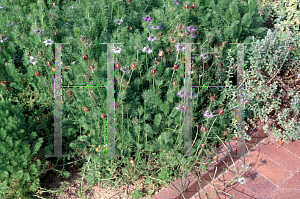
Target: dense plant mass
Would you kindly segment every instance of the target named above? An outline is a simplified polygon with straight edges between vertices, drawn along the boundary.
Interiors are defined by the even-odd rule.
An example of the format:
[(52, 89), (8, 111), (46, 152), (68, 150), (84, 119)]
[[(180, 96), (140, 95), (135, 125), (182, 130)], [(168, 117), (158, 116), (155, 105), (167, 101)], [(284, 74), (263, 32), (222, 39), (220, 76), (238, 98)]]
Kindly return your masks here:
[[(192, 89), (192, 118), (193, 144), (192, 153), (199, 155), (199, 161), (208, 160), (215, 155), (215, 148), (235, 136), (236, 122), (236, 88), (229, 86), (236, 85), (237, 57), (236, 45), (228, 45), (232, 43), (253, 43), (251, 48), (245, 46), (246, 106), (246, 119), (265, 118), (267, 112), (257, 105), (271, 89), (273, 95), (276, 85), (262, 85), (253, 79), (254, 71), (262, 70), (266, 73), (289, 60), (296, 57), (299, 48), (294, 33), (283, 42), (278, 41), (290, 33), (278, 33), (265, 27), (265, 23), (270, 14), (260, 14), (257, 1), (223, 0), (196, 0), (192, 2), (173, 1), (78, 1), (56, 1), (44, 0), (18, 1), (6, 0), (0, 4), (0, 47), (1, 113), (0, 161), (0, 195), (7, 197), (31, 197), (33, 193), (43, 196), (39, 188), (39, 179), (52, 169), (66, 177), (70, 174), (57, 167), (67, 161), (82, 166), (85, 178), (91, 186), (97, 182), (114, 186), (118, 182), (103, 180), (116, 176), (127, 183), (134, 181), (139, 176), (151, 176), (146, 183), (166, 184), (189, 171), (196, 158), (180, 158), (176, 155), (183, 155), (184, 139), (183, 134), (186, 91), (184, 89), (185, 67), (185, 43), (201, 43), (192, 45), (192, 86), (199, 86)], [(55, 65), (55, 43), (62, 43), (62, 85), (107, 85), (107, 46), (102, 43), (125, 43), (115, 45), (114, 54), (115, 96), (115, 153), (125, 157), (111, 158), (99, 156), (106, 155), (107, 143), (107, 88), (103, 87), (88, 88), (76, 87), (62, 88), (62, 125), (63, 153), (71, 155), (71, 158), (46, 158), (45, 155), (53, 155), (54, 147), (53, 141), (54, 123), (53, 113), (55, 104), (53, 100)], [(296, 96), (291, 107), (297, 111)], [(295, 134), (286, 137), (296, 139), (300, 137)], [(133, 171), (128, 178), (125, 174), (129, 169)], [(280, 54), (280, 57), (269, 59), (275, 54)], [(208, 87), (209, 85), (226, 86), (230, 87)], [(204, 171), (208, 164), (201, 166)], [(269, 109), (274, 105), (266, 104)], [(17, 180), (17, 187), (12, 184)], [(249, 120), (245, 128), (249, 128)], [(262, 95), (259, 99), (258, 90)], [(16, 124), (10, 125), (13, 120)]]

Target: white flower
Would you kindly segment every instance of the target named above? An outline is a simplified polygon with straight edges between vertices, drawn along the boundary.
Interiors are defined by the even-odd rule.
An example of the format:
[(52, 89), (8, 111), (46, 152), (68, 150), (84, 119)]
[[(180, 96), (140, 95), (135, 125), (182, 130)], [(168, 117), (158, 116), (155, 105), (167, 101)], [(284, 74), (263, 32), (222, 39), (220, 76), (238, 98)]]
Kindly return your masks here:
[(115, 53), (120, 53), (121, 48), (118, 47), (117, 49), (119, 50), (114, 49), (116, 48), (112, 49), (114, 52)]
[(238, 179), (238, 182), (242, 184), (246, 183), (245, 182), (245, 180), (242, 176), (242, 178)]
[(54, 42), (50, 39), (49, 38), (47, 42), (47, 40), (42, 43), (45, 43), (45, 46), (50, 45)]

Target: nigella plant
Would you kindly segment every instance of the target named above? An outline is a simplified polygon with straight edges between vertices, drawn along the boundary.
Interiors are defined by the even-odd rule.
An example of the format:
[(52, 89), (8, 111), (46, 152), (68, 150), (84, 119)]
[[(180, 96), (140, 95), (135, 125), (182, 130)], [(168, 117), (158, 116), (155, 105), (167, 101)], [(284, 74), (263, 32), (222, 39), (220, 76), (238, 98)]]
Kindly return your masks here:
[(1, 43), (7, 39), (5, 38), (4, 38), (0, 40)]
[(176, 45), (174, 46), (177, 48), (176, 51), (180, 51), (178, 50), (184, 51), (185, 50), (185, 46), (183, 45), (184, 46)]
[(178, 5), (180, 1), (174, 1), (173, 3), (176, 5)]
[(53, 41), (50, 39), (47, 40), (42, 43), (45, 43), (45, 46), (50, 45), (52, 45)]
[(30, 63), (32, 63), (34, 65), (39, 62), (34, 58), (36, 57), (30, 56), (29, 64)]
[(121, 19), (119, 20), (114, 20), (115, 23), (119, 25), (124, 21)]
[(146, 48), (145, 46), (142, 51), (143, 52), (147, 52), (149, 54), (153, 51), (148, 47)]
[(152, 41), (157, 40), (157, 38), (153, 36), (152, 36), (148, 38), (148, 41), (154, 42)]
[(149, 16), (147, 17), (143, 17), (143, 21), (149, 21), (153, 18)]
[(41, 29), (35, 29), (37, 30), (33, 30), (33, 32), (39, 34), (40, 35), (43, 30)]
[(208, 110), (207, 112), (206, 110), (204, 116), (208, 118), (213, 117), (213, 113), (211, 111), (209, 115), (208, 112)]
[(115, 52), (113, 53), (120, 53), (121, 49), (121, 48), (118, 47), (116, 51), (115, 47), (114, 49), (111, 49)]
[[(184, 96), (186, 96), (186, 94), (184, 90), (180, 90), (178, 94), (176, 95), (179, 96), (181, 98)], [(193, 99), (197, 98), (197, 94), (193, 91), (191, 93), (191, 98), (195, 98)]]

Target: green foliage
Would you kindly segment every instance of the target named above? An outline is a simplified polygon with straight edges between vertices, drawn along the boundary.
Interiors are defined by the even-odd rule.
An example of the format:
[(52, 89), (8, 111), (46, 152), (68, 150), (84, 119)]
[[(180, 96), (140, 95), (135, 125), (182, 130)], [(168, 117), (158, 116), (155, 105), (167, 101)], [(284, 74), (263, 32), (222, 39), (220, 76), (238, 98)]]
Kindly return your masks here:
[[(107, 85), (107, 46), (99, 43), (125, 43), (113, 46), (121, 48), (121, 53), (114, 53), (114, 64), (120, 63), (121, 69), (114, 69), (115, 86), (114, 90), (115, 104), (115, 154), (125, 156), (117, 160), (97, 155), (106, 155), (107, 143), (107, 122), (107, 118), (101, 118), (102, 113), (107, 114), (107, 107), (106, 88), (62, 88), (62, 127), (63, 149), (71, 156), (70, 161), (79, 159), (89, 186), (99, 181), (105, 185), (114, 183), (105, 181), (120, 172), (119, 176), (129, 184), (139, 175), (156, 177), (155, 184), (165, 184), (193, 165), (193, 159), (175, 157), (183, 154), (184, 110), (185, 55), (183, 51), (176, 49), (177, 43), (191, 42), (200, 44), (191, 46), (198, 50), (192, 51), (192, 85), (201, 86), (192, 90), (192, 132), (194, 144), (192, 153), (199, 153), (201, 142), (213, 147), (217, 142), (230, 140), (236, 128), (235, 105), (236, 88), (216, 88), (200, 87), (206, 85), (231, 85), (236, 71), (233, 66), (236, 62), (236, 45), (226, 45), (231, 42), (248, 43), (267, 36), (272, 45), (268, 46), (267, 40), (257, 41), (250, 54), (246, 49), (245, 57), (249, 60), (245, 68), (248, 80), (253, 77), (258, 78), (253, 70), (271, 71), (277, 63), (283, 60), (288, 50), (278, 50), (284, 43), (276, 43), (275, 34), (267, 32), (263, 24), (268, 15), (259, 16), (257, 1), (221, 0), (196, 0), (197, 9), (187, 10), (183, 8), (183, 1), (176, 5), (172, 2), (132, 1), (129, 5), (128, 1), (57, 1), (57, 5), (53, 6), (52, 1), (31, 1), (7, 1), (3, 3), (0, 15), (4, 20), (0, 20), (1, 32), (7, 40), (0, 43), (0, 80), (10, 81), (9, 85), (1, 85), (0, 123), (0, 153), (4, 156), (0, 160), (0, 194), (8, 198), (19, 197), (27, 197), (38, 189), (40, 176), (47, 170), (53, 170), (67, 178), (70, 173), (62, 171), (52, 160), (47, 160), (44, 156), (53, 154), (54, 147), (53, 140), (54, 135), (53, 116), (54, 107), (53, 96), (54, 88), (52, 67), (47, 67), (47, 61), (54, 63), (54, 45), (46, 46), (43, 42), (49, 39), (56, 43), (70, 43), (63, 46), (61, 71), (63, 85)], [(265, 108), (259, 109), (258, 100), (264, 101), (269, 106), (265, 96), (259, 96), (253, 91), (248, 95), (249, 99), (255, 98), (246, 109), (247, 117), (263, 117), (268, 113)], [(297, 125), (295, 120), (280, 123), (290, 129), (289, 135), (278, 135), (287, 139), (298, 139), (297, 130), (291, 130), (292, 125)], [(248, 87), (260, 89), (275, 94), (275, 85), (266, 86), (254, 81), (247, 81)], [(198, 128), (204, 125), (211, 129), (207, 134), (198, 132)], [(298, 114), (297, 97), (292, 102), (291, 109)], [(128, 169), (131, 164), (130, 157), (135, 159), (136, 163), (128, 174)], [(144, 197), (138, 190), (130, 195), (137, 198)], [(217, 115), (222, 103), (225, 115)], [(187, 27), (196, 29), (187, 37)], [(280, 118), (286, 119), (290, 110), (286, 110)], [(39, 61), (35, 64), (30, 63), (31, 55)], [(134, 62), (137, 66), (137, 70), (131, 70), (130, 64)], [(204, 115), (206, 111), (214, 115), (211, 119)], [(141, 51), (148, 46), (152, 52), (148, 53)], [(208, 158), (212, 154), (203, 150), (204, 156)], [(288, 38), (287, 41), (296, 43), (296, 38)], [(153, 17), (150, 21), (142, 21), (147, 16)], [(38, 28), (43, 30), (41, 34), (34, 33)], [(148, 39), (152, 36), (158, 38), (152, 42)], [(222, 136), (226, 128), (230, 135)], [(83, 60), (83, 54), (88, 55), (88, 60)], [(164, 57), (157, 56), (162, 49)], [(178, 24), (183, 24), (182, 29), (177, 29)], [(40, 76), (35, 76), (35, 71), (40, 71)], [(201, 55), (210, 55), (205, 60)], [(156, 70), (155, 74), (150, 73), (152, 68)], [(88, 107), (89, 111), (85, 112), (83, 107)], [(119, 25), (114, 21), (123, 20)], [(177, 63), (178, 69), (171, 68)], [(172, 50), (167, 54), (167, 46)], [(171, 84), (175, 79), (178, 85)], [(128, 179), (125, 173), (133, 176)], [(154, 169), (148, 171), (145, 166)], [(178, 37), (178, 33), (186, 35)], [(201, 31), (198, 36), (195, 31)], [(216, 100), (210, 100), (214, 95)], [(155, 161), (149, 162), (152, 157)], [(173, 37), (177, 42), (172, 42)], [(40, 50), (44, 55), (39, 55)], [(23, 56), (23, 61), (18, 58)], [(274, 54), (280, 54), (277, 58)], [(5, 90), (8, 86), (10, 91)]]
[(0, 129), (0, 151), (1, 155), (0, 162), (0, 168), (1, 172), (0, 180), (1, 182), (0, 195), (7, 197), (14, 197), (16, 194), (23, 197), (27, 197), (29, 193), (36, 191), (39, 185), (39, 175), (44, 171), (40, 161), (33, 162), (33, 158), (41, 148), (43, 142), (43, 138), (38, 138), (36, 141), (36, 133), (26, 131), (27, 127), (26, 128), (25, 118), (23, 114), (24, 111), (22, 107), (13, 105), (6, 101), (0, 101), (0, 116), (1, 120)]

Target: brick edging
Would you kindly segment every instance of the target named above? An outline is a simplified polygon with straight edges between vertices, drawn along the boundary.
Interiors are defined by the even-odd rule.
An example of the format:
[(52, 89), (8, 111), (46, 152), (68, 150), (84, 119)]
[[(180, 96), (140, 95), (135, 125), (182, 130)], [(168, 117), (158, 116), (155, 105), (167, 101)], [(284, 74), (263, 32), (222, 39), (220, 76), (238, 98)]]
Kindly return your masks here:
[[(179, 178), (175, 180), (167, 187), (163, 189), (156, 194), (150, 199), (188, 199), (192, 197), (200, 191), (199, 183), (192, 173), (189, 173), (185, 179)], [(207, 171), (202, 174), (197, 174), (193, 168), (192, 171), (197, 177), (201, 175), (202, 182), (201, 183), (201, 187), (203, 188), (212, 181), (210, 176), (214, 176), (215, 171), (217, 166), (217, 171), (215, 175), (217, 177), (222, 172), (223, 168), (228, 168), (234, 163), (236, 163), (241, 157), (232, 157), (232, 160), (226, 152), (229, 148), (231, 155), (235, 155), (236, 151), (236, 142), (234, 139), (233, 141), (229, 141), (225, 143), (217, 149), (218, 161), (214, 163), (209, 166)], [(251, 137), (251, 141), (245, 140), (245, 143), (248, 147), (248, 151), (245, 146), (245, 153), (246, 153), (252, 149), (259, 143), (268, 136), (263, 130), (261, 126), (262, 126), (258, 119), (257, 125), (259, 125), (257, 128), (249, 127), (247, 134)], [(199, 166), (199, 163), (195, 165), (195, 166)], [(181, 189), (182, 195), (180, 192)], [(184, 195), (184, 198), (181, 196)], [(228, 148), (227, 150), (226, 145)]]

